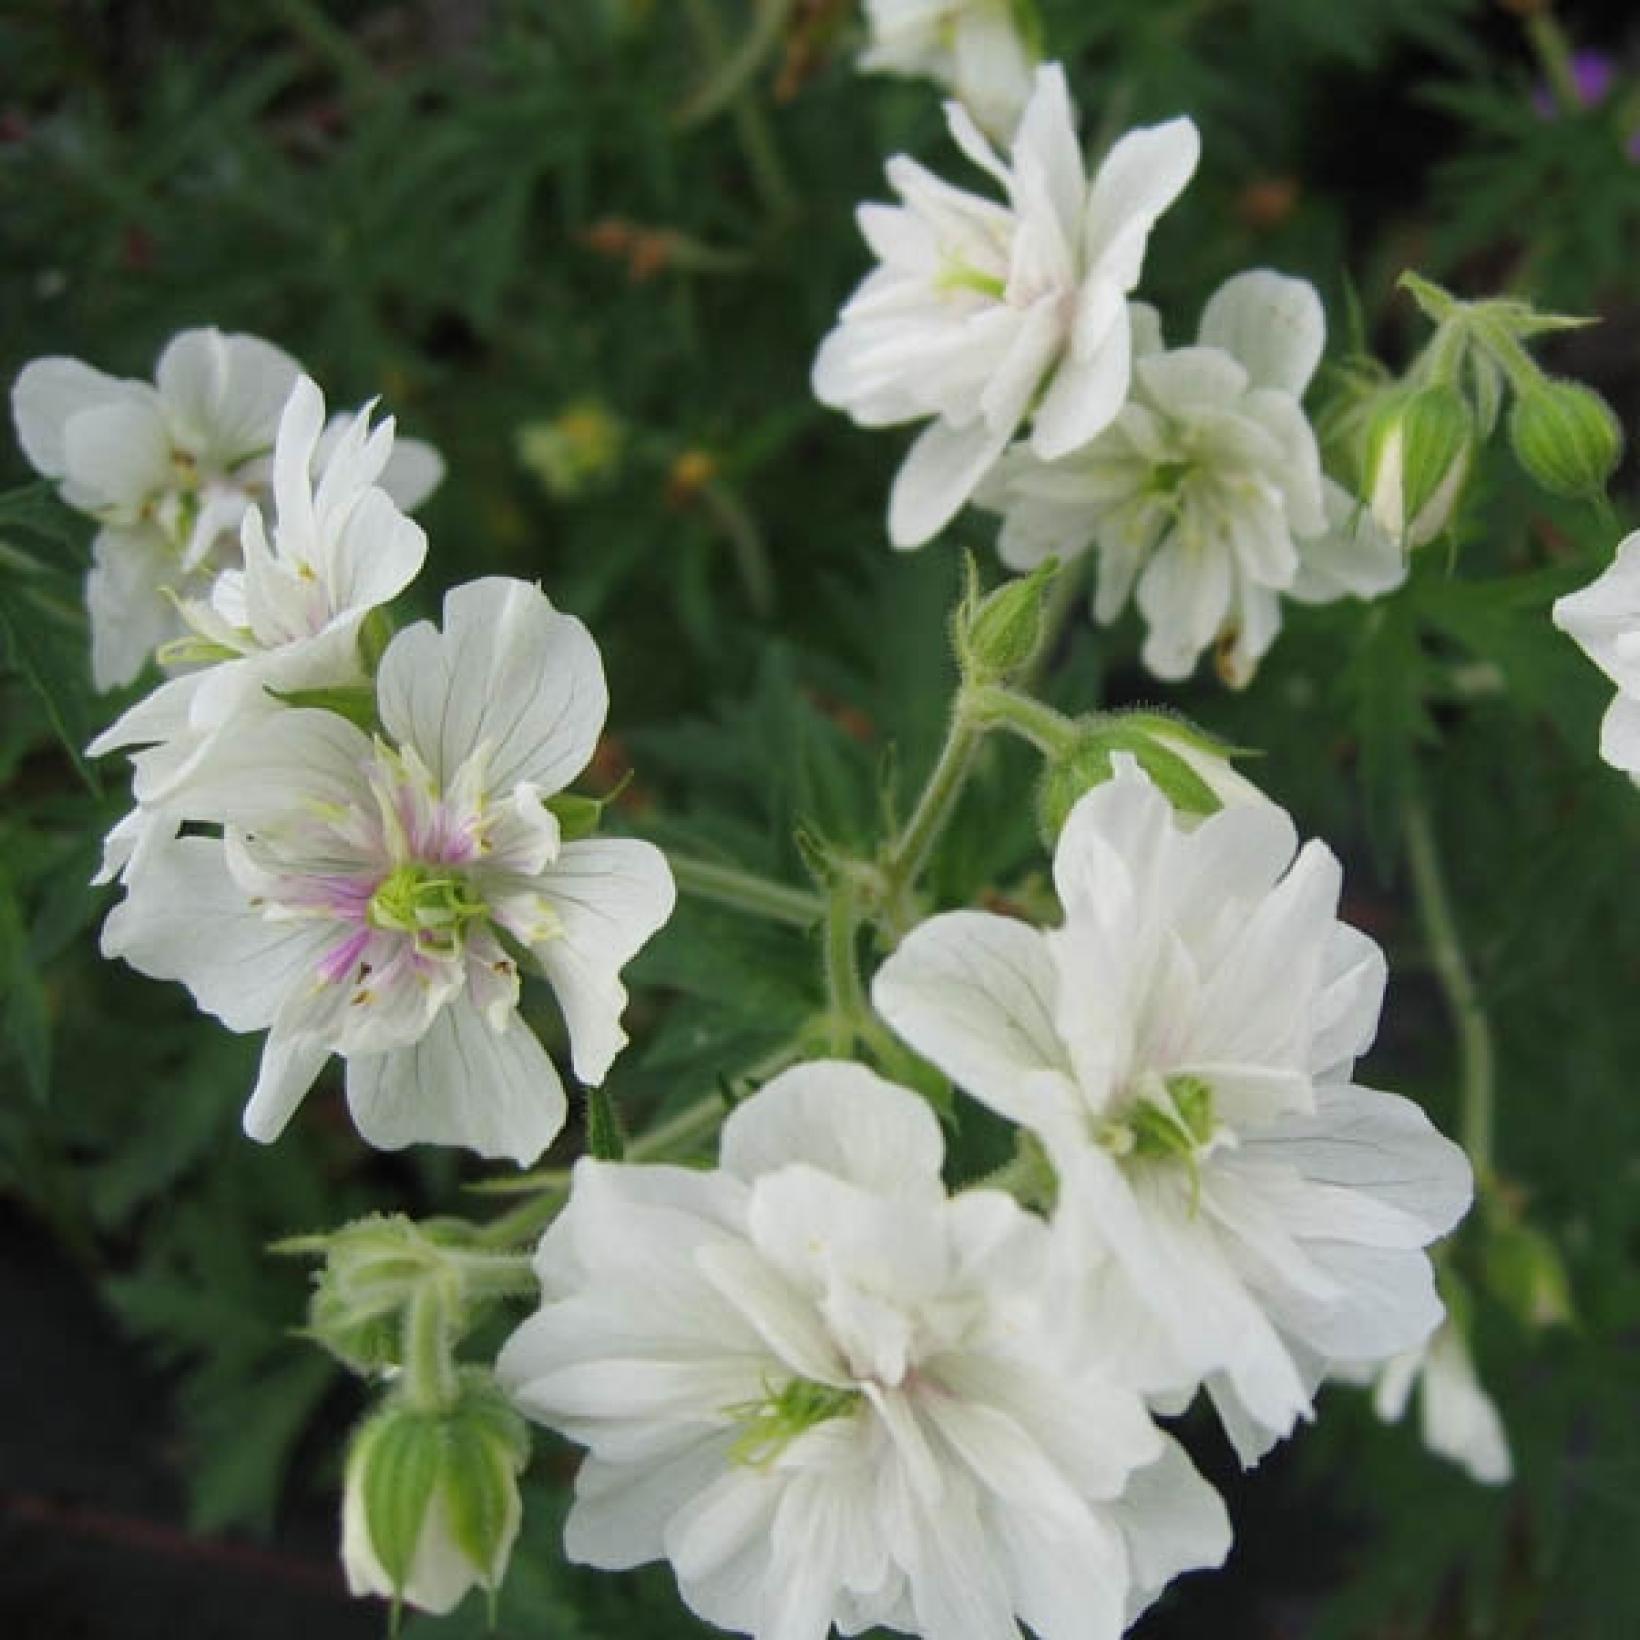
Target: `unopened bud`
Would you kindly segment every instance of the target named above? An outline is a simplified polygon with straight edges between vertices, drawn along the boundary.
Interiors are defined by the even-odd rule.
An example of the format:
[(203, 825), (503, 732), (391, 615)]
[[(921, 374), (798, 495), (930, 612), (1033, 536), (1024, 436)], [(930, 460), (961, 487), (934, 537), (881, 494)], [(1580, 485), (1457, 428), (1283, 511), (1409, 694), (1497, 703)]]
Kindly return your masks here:
[(1450, 385), (1434, 385), (1391, 400), (1375, 419), (1369, 437), (1366, 481), (1372, 516), (1389, 535), (1411, 549), (1425, 544), (1447, 528), (1471, 468), (1476, 441), (1473, 411), (1463, 396)]
[(1169, 801), (1184, 825), (1195, 823), (1229, 805), (1269, 801), (1255, 785), (1236, 772), (1231, 762), (1232, 749), (1182, 718), (1160, 711), (1138, 711), (1109, 715), (1089, 722), (1071, 749), (1048, 761), (1038, 792), (1039, 821), (1047, 838), (1055, 839), (1076, 802), (1083, 794), (1113, 777), (1117, 755), (1130, 755)]
[(1535, 482), (1554, 493), (1581, 498), (1600, 497), (1622, 453), (1622, 431), (1612, 410), (1596, 392), (1574, 381), (1544, 379), (1517, 398), (1509, 418), (1510, 439), (1518, 460)]
[(1030, 663), (1037, 653), (1045, 636), (1044, 597), (1059, 567), (1057, 559), (1049, 558), (1029, 575), (1009, 581), (987, 595), (979, 596), (970, 566), (970, 589), (957, 611), (954, 623), (954, 641), (965, 679), (971, 683), (1000, 682)]
[(1569, 1283), (1562, 1258), (1550, 1238), (1528, 1223), (1514, 1222), (1491, 1227), (1485, 1247), (1484, 1268), (1488, 1288), (1524, 1327), (1540, 1328), (1571, 1323), (1575, 1314)]
[(359, 1427), (349, 1451), (344, 1482), (342, 1557), (349, 1589), (354, 1595), (377, 1594), (439, 1615), (451, 1611), (471, 1588), (499, 1589), (522, 1520), (517, 1478), (529, 1454), (527, 1429), (485, 1375), (473, 1374), (449, 1409), (423, 1410), (396, 1398)]

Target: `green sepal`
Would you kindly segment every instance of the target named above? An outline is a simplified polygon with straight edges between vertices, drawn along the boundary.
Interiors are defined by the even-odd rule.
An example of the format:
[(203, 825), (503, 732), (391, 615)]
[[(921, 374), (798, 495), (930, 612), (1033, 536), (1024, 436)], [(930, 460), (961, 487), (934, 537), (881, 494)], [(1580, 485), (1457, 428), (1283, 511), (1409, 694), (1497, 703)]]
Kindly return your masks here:
[(371, 1547), (395, 1589), (401, 1592), (409, 1577), (433, 1495), (444, 1465), (445, 1433), (439, 1416), (390, 1405), (360, 1429), (350, 1461), (360, 1467), (364, 1516)]
[(1616, 416), (1598, 393), (1578, 382), (1545, 378), (1530, 390), (1518, 395), (1509, 418), (1509, 435), (1515, 455), (1534, 482), (1554, 493), (1582, 499), (1599, 499), (1622, 455), (1623, 433)]
[(264, 685), (267, 694), (289, 707), (325, 710), (342, 717), (368, 734), (376, 734), (380, 729), (374, 686), (369, 684), (331, 686), (324, 688), (285, 691)]
[(1011, 579), (988, 594), (980, 594), (977, 573), (971, 554), (966, 561), (966, 590), (953, 619), (953, 642), (966, 682), (976, 685), (1000, 682), (1031, 663), (1045, 638), (1044, 596), (1059, 570), (1059, 560), (1050, 557), (1027, 576)]
[(519, 1522), (520, 1510), (517, 1477), (529, 1455), (529, 1436), (523, 1420), (490, 1388), (471, 1391), (456, 1412), (447, 1418), (444, 1431), (443, 1500), (450, 1535), (457, 1548), (479, 1569), (490, 1589), (497, 1586)]
[(595, 835), (599, 829), (604, 809), (626, 785), (629, 775), (609, 798), (601, 799), (562, 791), (546, 799), (545, 805), (559, 822), (561, 842), (574, 842)]

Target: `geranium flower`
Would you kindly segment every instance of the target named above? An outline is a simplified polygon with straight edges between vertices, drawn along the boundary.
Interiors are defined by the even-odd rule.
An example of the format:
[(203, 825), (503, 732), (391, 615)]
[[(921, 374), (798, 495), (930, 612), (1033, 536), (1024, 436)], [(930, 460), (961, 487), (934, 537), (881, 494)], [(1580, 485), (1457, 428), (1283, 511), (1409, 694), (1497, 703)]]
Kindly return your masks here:
[(244, 1123), (253, 1138), (275, 1139), (332, 1052), (347, 1059), (347, 1098), (361, 1134), (384, 1149), (419, 1141), (465, 1145), (485, 1155), (533, 1161), (562, 1127), (566, 1096), (552, 1062), (519, 1014), (521, 967), (547, 978), (564, 1012), (577, 1077), (599, 1083), (623, 1044), (621, 968), (670, 913), (675, 891), (663, 856), (646, 842), (618, 839), (564, 840), (548, 801), (590, 760), (608, 707), (601, 662), (588, 631), (526, 583), (492, 578), (455, 589), (445, 599), (443, 632), (421, 622), (389, 643), (376, 680), (381, 737), (329, 711), (290, 707), (259, 718), (252, 732), (219, 735), (170, 794), (174, 814), (223, 827), (223, 837), (185, 836), (156, 841), (104, 928), (104, 950), (155, 977), (182, 979), (201, 1006), (236, 1031), (270, 1031)]
[[(173, 336), (159, 359), (154, 383), (115, 378), (75, 359), (48, 356), (26, 365), (12, 388), (12, 407), (20, 444), (35, 470), (57, 482), (63, 501), (100, 522), (87, 589), (94, 682), (102, 690), (130, 683), (158, 648), (181, 631), (172, 598), (205, 594), (219, 568), (236, 566), (242, 521), (268, 491), (268, 461), (281, 415), (301, 371), (295, 361), (274, 345), (255, 337), (197, 328)], [(380, 481), (406, 509), (417, 505), (437, 485), (443, 466), (432, 447), (405, 439)], [(344, 440), (348, 418), (342, 417), (311, 453), (321, 471), (331, 447)]]
[(1018, 0), (866, 0), (865, 14), (871, 41), (859, 59), (862, 70), (930, 80), (949, 90), (993, 140), (1008, 141), (1031, 94), (1036, 54), (1021, 30)]
[(981, 1189), (946, 1198), (939, 1126), (923, 1101), (854, 1064), (814, 1063), (781, 1074), (728, 1117), (719, 1171), (578, 1162), (569, 1205), (544, 1238), (536, 1261), (545, 1302), (502, 1349), (497, 1371), (521, 1410), (588, 1446), (565, 1536), (570, 1558), (610, 1569), (669, 1558), (689, 1607), (711, 1623), (768, 1640), (813, 1640), (881, 1625), (942, 1640), (1018, 1637), (1021, 1622), (1044, 1640), (1111, 1640), (1177, 1572), (1222, 1561), (1230, 1536), (1222, 1504), (1129, 1391), (1114, 1386), (1077, 1349), (1048, 1292), (1048, 1230), (1006, 1195)]
[(1259, 269), (1228, 280), (1205, 305), (1195, 345), (1166, 350), (1154, 309), (1132, 304), (1135, 351), (1133, 395), (1106, 431), (1067, 458), (1045, 463), (1023, 445), (1004, 459), (981, 492), (980, 504), (1003, 515), (999, 554), (1013, 569), (1033, 568), (1047, 557), (1098, 551), (1097, 619), (1110, 624), (1134, 592), (1147, 627), (1143, 662), (1158, 678), (1183, 679), (1212, 644), (1227, 682), (1245, 684), (1280, 629), (1282, 595), (1311, 603), (1381, 593), (1405, 578), (1404, 554), (1340, 486), (1325, 478), (1302, 398), (1323, 353), (1325, 321), (1319, 297), (1307, 282)]
[(1147, 1390), (1174, 1398), (1204, 1381), (1243, 1457), (1250, 1461), (1309, 1411), (1311, 1392), (1328, 1360), (1380, 1360), (1421, 1343), (1442, 1318), (1424, 1246), (1451, 1227), (1471, 1199), (1468, 1161), (1410, 1102), (1352, 1084), (1353, 1061), (1372, 1041), (1385, 981), (1383, 956), (1367, 937), (1337, 920), (1339, 863), (1319, 842), (1298, 850), (1290, 821), (1273, 803), (1231, 805), (1187, 831), (1130, 758), (1120, 757), (1115, 778), (1079, 799), (1060, 836), (1053, 870), (1066, 921), (1050, 932), (994, 915), (958, 911), (918, 926), (878, 972), (872, 996), (890, 1025), (969, 1093), (1039, 1136), (1058, 1182), (1055, 1221), (1069, 1277), (1082, 1273), (1098, 1337)]
[(881, 264), (852, 295), (814, 362), (813, 385), (818, 398), (869, 427), (931, 418), (902, 465), (890, 499), (889, 534), (896, 547), (919, 547), (950, 522), (1027, 420), (1031, 448), (1045, 460), (1079, 448), (1110, 423), (1128, 395), (1131, 329), (1125, 296), (1137, 284), (1150, 229), (1187, 183), (1199, 157), (1199, 137), (1188, 118), (1127, 133), (1088, 180), (1062, 67), (1042, 66), (1005, 165), (960, 105), (947, 105), (948, 126), (962, 151), (1003, 187), (1006, 205), (954, 188), (902, 154), (886, 170), (903, 206), (866, 205), (859, 211), (859, 227)]

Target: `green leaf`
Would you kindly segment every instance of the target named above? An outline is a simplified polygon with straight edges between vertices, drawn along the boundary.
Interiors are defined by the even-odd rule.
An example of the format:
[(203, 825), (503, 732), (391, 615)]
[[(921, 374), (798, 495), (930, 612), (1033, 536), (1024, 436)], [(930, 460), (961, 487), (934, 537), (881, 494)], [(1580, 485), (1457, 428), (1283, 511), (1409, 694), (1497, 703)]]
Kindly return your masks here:
[(98, 780), (83, 759), (81, 749), (91, 735), (86, 656), (82, 637), (66, 635), (60, 622), (43, 612), (35, 596), (13, 575), (0, 575), (0, 632), (10, 664), (29, 682), (44, 706), (49, 719), (76, 770), (93, 794), (101, 792)]
[(588, 1150), (593, 1157), (600, 1160), (619, 1161), (624, 1156), (625, 1143), (619, 1119), (611, 1096), (604, 1086), (587, 1089), (586, 1130)]

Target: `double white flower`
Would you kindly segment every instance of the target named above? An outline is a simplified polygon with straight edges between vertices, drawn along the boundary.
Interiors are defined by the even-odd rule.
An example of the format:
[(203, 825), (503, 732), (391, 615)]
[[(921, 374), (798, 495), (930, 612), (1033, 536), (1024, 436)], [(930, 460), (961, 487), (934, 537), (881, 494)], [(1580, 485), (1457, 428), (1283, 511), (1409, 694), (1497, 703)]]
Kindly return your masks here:
[[(102, 690), (130, 683), (158, 648), (181, 631), (173, 600), (207, 594), (217, 570), (237, 565), (241, 523), (266, 495), (276, 429), (301, 372), (296, 362), (274, 345), (253, 336), (198, 329), (175, 335), (159, 359), (154, 383), (115, 378), (69, 357), (49, 357), (30, 362), (13, 385), (12, 407), (20, 444), (35, 470), (57, 482), (63, 501), (100, 522), (87, 589), (94, 682)], [(414, 507), (438, 484), (443, 465), (431, 446), (403, 440), (381, 482), (404, 508)], [(309, 451), (317, 472), (346, 437), (349, 418), (338, 417)]]
[(402, 514), (379, 484), (395, 450), (392, 419), (372, 429), (366, 412), (326, 426), (324, 400), (314, 382), (299, 377), (280, 416), (272, 466), (273, 523), (254, 507), (244, 510), (239, 524), (244, 568), (219, 570), (207, 596), (177, 601), (177, 608), (193, 637), (184, 645), (201, 666), (162, 683), (90, 744), (95, 756), (128, 746), (147, 747), (134, 758), (137, 808), (110, 836), (103, 875), (130, 870), (151, 830), (174, 833), (179, 790), (221, 734), (244, 735), (254, 720), (280, 711), (278, 693), (364, 685), (368, 678), (359, 653), (359, 632), (368, 615), (408, 587), (424, 564), (427, 542), (421, 528)]
[(709, 1622), (767, 1640), (816, 1640), (881, 1624), (940, 1640), (1018, 1640), (1021, 1621), (1043, 1640), (1112, 1640), (1172, 1575), (1223, 1560), (1230, 1536), (1222, 1504), (1130, 1392), (1107, 1381), (1056, 1320), (1046, 1226), (1000, 1192), (945, 1194), (939, 1126), (923, 1101), (854, 1064), (814, 1063), (782, 1074), (728, 1117), (718, 1172), (578, 1162), (570, 1204), (543, 1240), (537, 1261), (545, 1304), (504, 1347), (497, 1368), (519, 1408), (588, 1446), (565, 1536), (571, 1558), (610, 1569), (670, 1558), (689, 1606)]
[(1118, 142), (1089, 182), (1062, 68), (1055, 63), (1039, 69), (1006, 166), (960, 105), (947, 105), (948, 124), (961, 151), (1002, 185), (1007, 205), (952, 187), (903, 154), (888, 161), (887, 174), (904, 205), (860, 207), (859, 227), (881, 264), (852, 295), (815, 361), (812, 386), (819, 399), (870, 427), (933, 418), (915, 442), (895, 481), (888, 531), (896, 547), (921, 546), (954, 517), (1028, 419), (1031, 448), (1044, 460), (1066, 455), (1105, 429), (1129, 393), (1131, 341), (1127, 294), (1137, 284), (1151, 227), (1188, 182), (1200, 155), (1197, 131), (1187, 118), (1131, 132)]
[(1244, 1459), (1252, 1461), (1301, 1416), (1328, 1361), (1382, 1359), (1418, 1345), (1442, 1319), (1424, 1246), (1451, 1227), (1471, 1198), (1468, 1162), (1409, 1101), (1351, 1085), (1353, 1061), (1372, 1041), (1385, 980), (1383, 957), (1368, 938), (1336, 920), (1340, 867), (1322, 844), (1297, 845), (1288, 817), (1272, 804), (1233, 805), (1186, 832), (1132, 760), (1120, 759), (1117, 777), (1081, 798), (1065, 826), (1054, 861), (1064, 926), (1047, 932), (992, 914), (939, 915), (915, 930), (877, 974), (873, 1000), (893, 1028), (973, 1096), (1039, 1136), (1057, 1177), (1056, 1223), (1069, 1280), (1084, 1279), (1094, 1341), (1147, 1391), (1175, 1398), (1204, 1381)]
[(1631, 533), (1619, 544), (1613, 563), (1591, 585), (1557, 600), (1553, 610), (1554, 624), (1574, 638), (1619, 690), (1603, 718), (1599, 751), (1605, 761), (1640, 782), (1640, 531)]
[(444, 631), (420, 622), (389, 643), (377, 676), (377, 708), (385, 736), (373, 738), (333, 711), (291, 708), (265, 713), (250, 732), (219, 733), (168, 790), (169, 813), (224, 827), (224, 835), (154, 838), (104, 931), (104, 949), (154, 977), (182, 979), (204, 1009), (236, 1031), (270, 1031), (244, 1125), (255, 1138), (276, 1137), (332, 1052), (348, 1059), (347, 1098), (361, 1134), (384, 1149), (419, 1141), (465, 1145), (487, 1156), (533, 1161), (563, 1126), (566, 1098), (553, 1064), (519, 1014), (519, 956), (553, 985), (566, 1019), (577, 1076), (598, 1083), (623, 1044), (621, 968), (670, 913), (675, 891), (662, 855), (642, 841), (598, 839), (565, 842), (547, 800), (577, 776), (592, 755), (608, 706), (601, 661), (588, 631), (525, 583), (496, 579), (467, 584), (446, 596)]
[(1036, 55), (1022, 33), (1019, 0), (866, 0), (865, 11), (871, 42), (859, 59), (862, 70), (931, 80), (949, 90), (994, 140), (1008, 141), (1030, 96)]
[(1134, 591), (1147, 627), (1143, 663), (1161, 679), (1185, 678), (1208, 646), (1217, 644), (1220, 669), (1231, 684), (1245, 684), (1280, 629), (1282, 594), (1310, 604), (1383, 592), (1405, 578), (1403, 553), (1341, 486), (1326, 478), (1302, 400), (1322, 355), (1326, 325), (1319, 297), (1309, 283), (1259, 269), (1231, 279), (1206, 303), (1195, 345), (1165, 350), (1156, 311), (1133, 303), (1134, 393), (1109, 428), (1085, 447), (1057, 462), (1044, 462), (1024, 446), (1004, 459), (981, 495), (982, 504), (1003, 516), (999, 553), (1013, 569), (1032, 569), (1045, 558), (1098, 550), (1097, 619), (1111, 623)]

